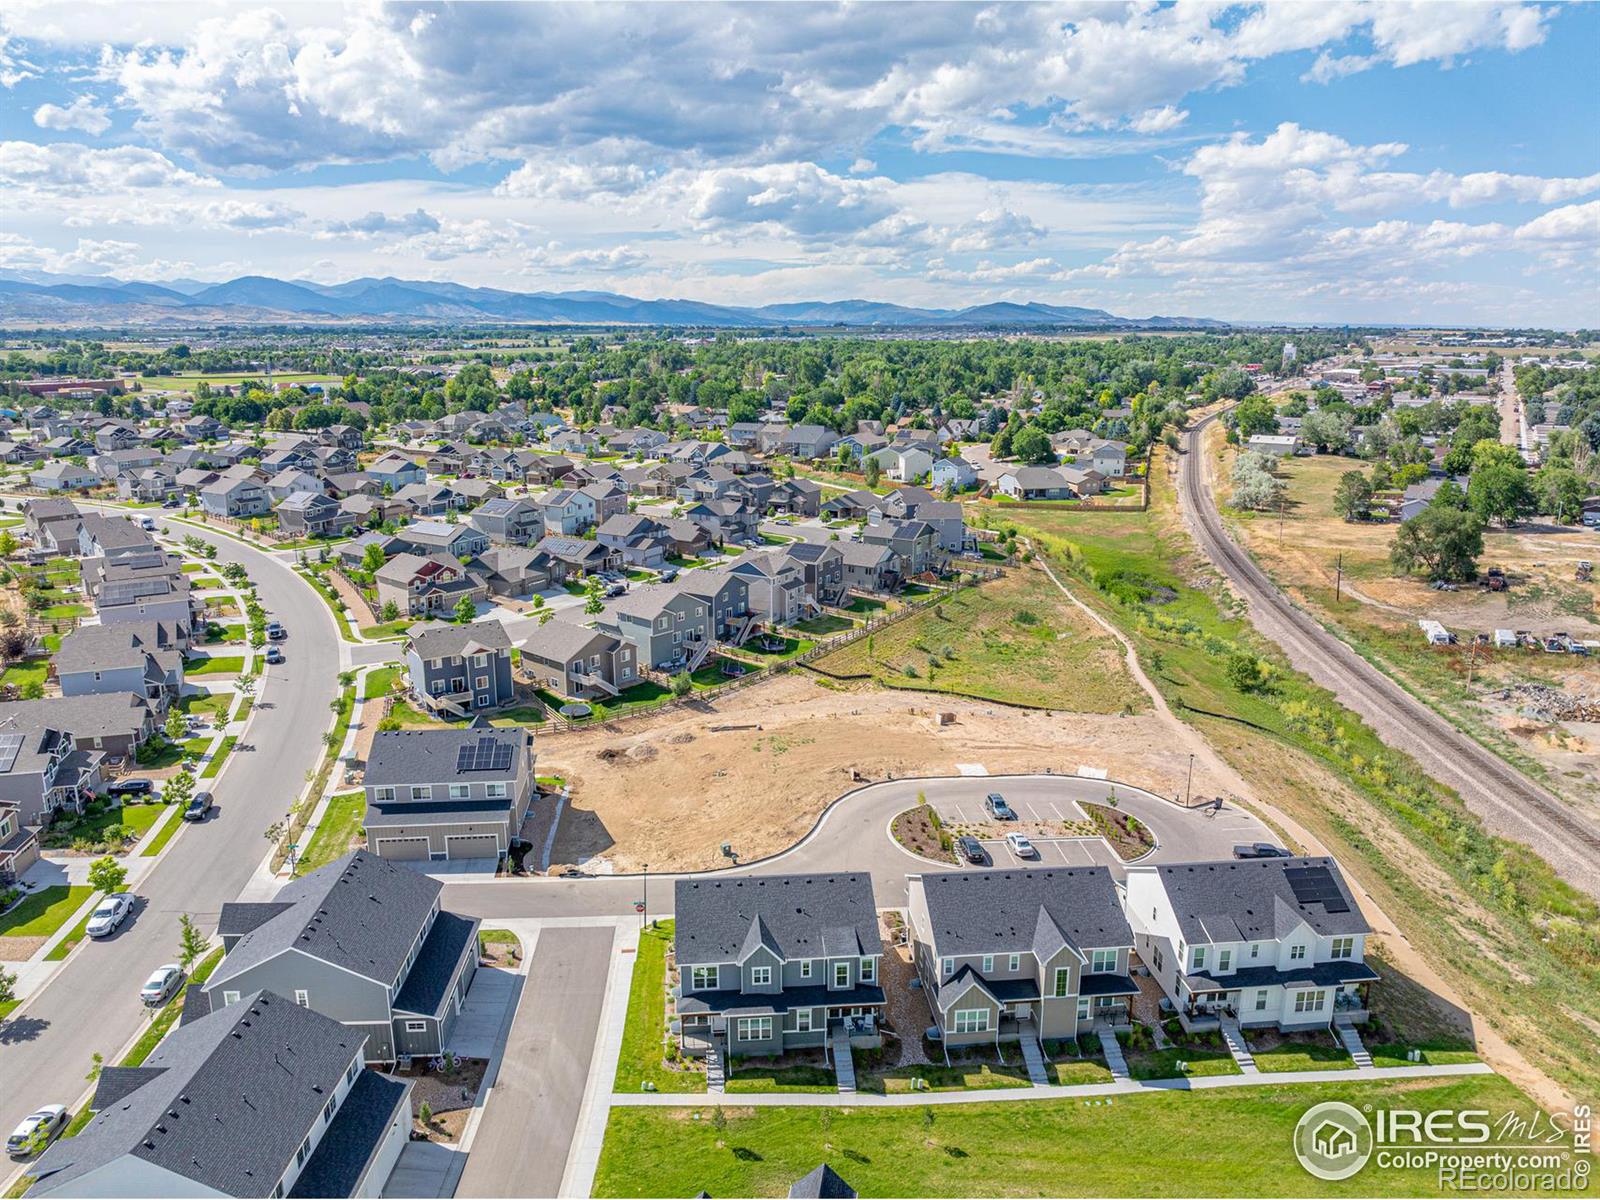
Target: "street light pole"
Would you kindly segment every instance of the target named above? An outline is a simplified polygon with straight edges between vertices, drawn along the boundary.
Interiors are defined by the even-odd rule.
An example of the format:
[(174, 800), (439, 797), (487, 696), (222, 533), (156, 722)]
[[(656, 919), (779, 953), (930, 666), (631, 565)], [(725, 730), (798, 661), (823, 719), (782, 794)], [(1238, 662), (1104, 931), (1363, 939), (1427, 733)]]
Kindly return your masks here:
[(647, 928), (649, 923), (648, 912), (648, 863), (644, 863), (643, 868), (643, 900), (642, 929)]
[(1185, 791), (1185, 807), (1189, 807), (1191, 800), (1192, 776), (1194, 757), (1194, 753), (1189, 753), (1188, 774)]

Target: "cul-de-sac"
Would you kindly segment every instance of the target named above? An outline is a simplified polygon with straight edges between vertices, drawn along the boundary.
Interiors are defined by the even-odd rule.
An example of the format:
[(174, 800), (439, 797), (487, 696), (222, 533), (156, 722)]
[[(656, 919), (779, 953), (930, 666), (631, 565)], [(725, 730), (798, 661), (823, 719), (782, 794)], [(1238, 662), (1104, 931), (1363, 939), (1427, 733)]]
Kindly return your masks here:
[(879, 4), (26, 2), (0, 19), (0, 1130), (10, 1197), (1575, 1197), (1592, 1191), (1600, 1051), (1600, 105), (1591, 70), (1600, 12), (1593, 3)]

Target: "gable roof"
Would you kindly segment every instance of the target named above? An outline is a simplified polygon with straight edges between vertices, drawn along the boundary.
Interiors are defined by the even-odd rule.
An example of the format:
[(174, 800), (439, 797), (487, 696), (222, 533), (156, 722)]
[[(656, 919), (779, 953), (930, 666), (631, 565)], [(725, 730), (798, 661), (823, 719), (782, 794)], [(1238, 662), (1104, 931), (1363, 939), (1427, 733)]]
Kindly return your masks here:
[(422, 623), (410, 629), (410, 648), (424, 659), (440, 658), (482, 652), (494, 652), (512, 647), (504, 626), (498, 620), (486, 619), (463, 625), (457, 625), (440, 622)]
[(261, 1196), (272, 1192), (358, 1052), (366, 1036), (334, 1020), (270, 993), (262, 992), (176, 1029), (145, 1061), (142, 1081), (126, 1077), (120, 1083), (140, 1083), (94, 1117), (75, 1138), (59, 1140), (35, 1165), (35, 1195), (68, 1190), (71, 1182), (129, 1155), (227, 1196)]
[(586, 651), (598, 638), (607, 644), (602, 648), (608, 653), (618, 648), (621, 639), (602, 630), (595, 629), (556, 619), (552, 619), (532, 632), (521, 644), (522, 653), (539, 659), (566, 663)]
[(281, 888), (275, 901), (289, 906), (241, 937), (206, 982), (208, 992), (252, 967), (293, 949), (386, 985), (395, 981), (443, 886), (434, 879), (360, 849)]
[[(1290, 935), (1302, 922), (1322, 936), (1371, 932), (1335, 860), (1326, 856), (1172, 864), (1153, 868), (1171, 903), (1181, 932), (1191, 942), (1275, 940)], [(1302, 889), (1328, 896), (1327, 900), (1303, 901), (1295, 894), (1296, 872), (1311, 868), (1329, 888)]]
[(758, 946), (765, 946), (782, 959), (875, 955), (882, 952), (870, 876), (864, 873), (832, 873), (828, 874), (763, 876), (728, 879), (679, 879), (675, 885), (676, 952), (679, 963), (709, 963), (741, 961)]
[[(385, 730), (375, 734), (364, 777), (367, 786), (401, 786), (466, 780), (470, 782), (504, 782), (516, 779), (525, 746), (531, 742), (533, 736), (523, 728), (498, 728), (476, 720), (462, 728)], [(514, 747), (511, 765), (502, 771), (483, 769), (462, 772), (457, 768), (461, 747), (478, 744), (482, 739)]]
[(1043, 962), (1067, 945), (1080, 952), (1085, 949), (1131, 946), (1134, 939), (1107, 867), (1074, 867), (923, 874), (922, 884), (936, 950), (943, 957), (1034, 951)]

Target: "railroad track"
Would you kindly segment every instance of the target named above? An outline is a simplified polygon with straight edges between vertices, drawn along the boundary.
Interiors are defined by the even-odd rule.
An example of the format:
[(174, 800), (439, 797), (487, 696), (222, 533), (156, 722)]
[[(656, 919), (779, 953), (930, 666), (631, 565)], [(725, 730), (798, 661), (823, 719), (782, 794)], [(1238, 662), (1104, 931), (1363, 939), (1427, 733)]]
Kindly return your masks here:
[(1179, 473), (1179, 496), (1201, 548), (1248, 603), (1256, 628), (1283, 648), (1293, 663), (1365, 719), (1386, 743), (1411, 755), (1432, 775), (1456, 791), (1493, 832), (1530, 846), (1565, 880), (1593, 896), (1600, 896), (1600, 824), (1583, 816), (1443, 718), (1296, 606), (1231, 538), (1221, 522), (1206, 475), (1201, 441), (1204, 427), (1221, 414), (1206, 417), (1186, 433)]

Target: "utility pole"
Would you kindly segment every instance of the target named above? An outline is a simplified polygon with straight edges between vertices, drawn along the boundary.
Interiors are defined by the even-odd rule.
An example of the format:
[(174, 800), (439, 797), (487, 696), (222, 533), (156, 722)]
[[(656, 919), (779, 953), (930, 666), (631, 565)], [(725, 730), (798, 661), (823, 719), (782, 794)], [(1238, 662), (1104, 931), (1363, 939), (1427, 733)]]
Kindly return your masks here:
[(1185, 790), (1185, 807), (1189, 807), (1191, 800), (1192, 776), (1194, 757), (1194, 753), (1189, 753), (1188, 772)]
[(1478, 645), (1477, 639), (1475, 635), (1471, 645), (1471, 651), (1469, 657), (1469, 668), (1467, 678), (1468, 685), (1472, 683), (1475, 667), (1476, 652)]
[(641, 929), (648, 928), (649, 924), (648, 911), (648, 863), (643, 863), (643, 907), (642, 922)]
[(1336, 563), (1336, 595), (1335, 599), (1337, 604), (1341, 598), (1342, 586), (1342, 550), (1338, 555)]

